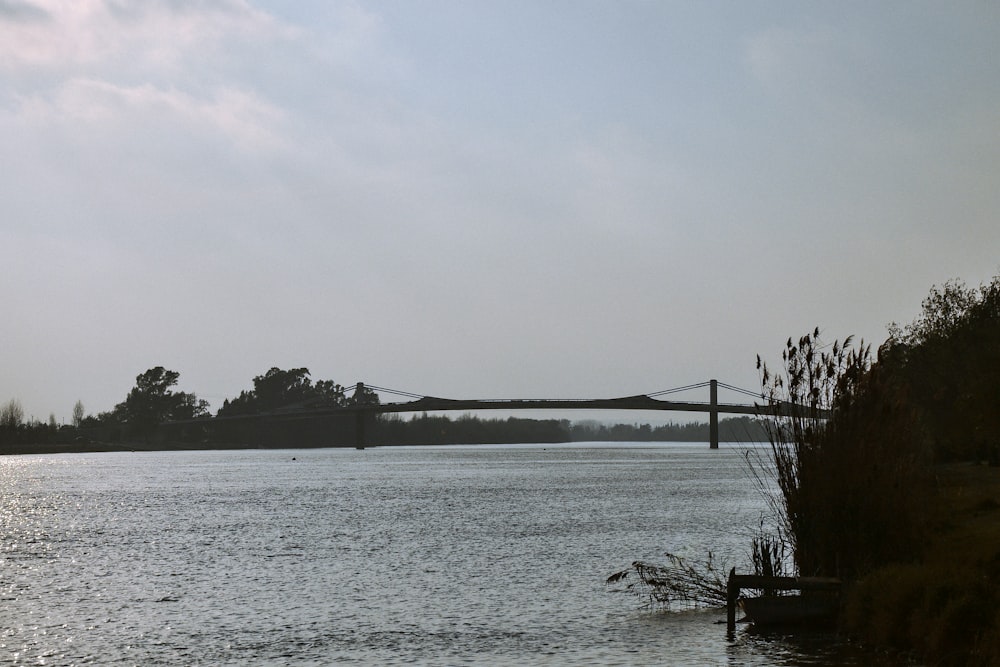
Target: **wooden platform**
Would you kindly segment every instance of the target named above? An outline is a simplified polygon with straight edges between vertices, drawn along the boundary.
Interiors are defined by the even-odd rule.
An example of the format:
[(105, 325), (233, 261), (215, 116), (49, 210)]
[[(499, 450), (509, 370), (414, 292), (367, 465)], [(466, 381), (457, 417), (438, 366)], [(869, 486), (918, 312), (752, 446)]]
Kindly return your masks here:
[[(731, 632), (735, 630), (736, 616), (736, 608), (740, 600), (740, 592), (744, 589), (750, 589), (768, 591), (788, 591), (838, 593), (841, 587), (841, 580), (834, 578), (808, 577), (771, 577), (755, 575), (737, 575), (734, 567), (730, 572), (727, 584), (727, 629)], [(829, 614), (831, 607), (831, 594), (817, 599), (801, 596), (766, 596), (744, 599), (744, 610), (755, 623), (764, 624), (768, 623), (795, 624), (795, 622), (813, 620), (823, 613)], [(753, 618), (755, 606), (758, 618)]]

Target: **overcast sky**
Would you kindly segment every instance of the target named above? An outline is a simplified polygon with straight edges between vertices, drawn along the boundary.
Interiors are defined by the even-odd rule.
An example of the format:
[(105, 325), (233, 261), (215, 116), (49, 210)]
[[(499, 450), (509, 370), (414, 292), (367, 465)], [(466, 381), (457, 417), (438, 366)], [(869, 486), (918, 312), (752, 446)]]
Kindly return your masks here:
[(309, 367), (313, 379), (358, 382), (453, 398), (598, 398), (650, 392), (714, 378), (750, 389), (757, 388), (756, 354), (777, 362), (785, 339), (819, 326), (830, 341), (852, 333), (880, 344), (890, 321), (910, 322), (931, 286), (957, 277), (974, 286), (1000, 273), (1000, 5), (993, 2), (867, 2), (468, 1), (0, 0), (0, 355), (0, 402), (17, 397), (30, 417), (69, 420), (76, 399), (94, 414), (122, 401), (139, 373), (158, 364), (181, 373), (178, 389), (194, 392), (217, 408), (271, 367)]

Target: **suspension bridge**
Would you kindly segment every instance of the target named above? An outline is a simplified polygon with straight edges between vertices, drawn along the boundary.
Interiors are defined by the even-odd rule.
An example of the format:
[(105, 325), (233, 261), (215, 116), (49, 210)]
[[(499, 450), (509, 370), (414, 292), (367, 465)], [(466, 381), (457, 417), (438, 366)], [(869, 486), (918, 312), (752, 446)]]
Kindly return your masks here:
[[(355, 397), (364, 397), (367, 390), (403, 397), (412, 400), (353, 407), (357, 414), (357, 447), (366, 446), (365, 437), (366, 425), (375, 414), (443, 411), (512, 410), (630, 410), (700, 412), (709, 414), (710, 448), (719, 448), (719, 414), (761, 415), (768, 404), (763, 395), (712, 379), (708, 381), (640, 395), (603, 399), (448, 399), (395, 390), (356, 382)], [(709, 390), (708, 402), (668, 400), (661, 397), (705, 388)], [(718, 399), (719, 388), (756, 399), (754, 404), (720, 403)], [(767, 407), (768, 414), (789, 415), (795, 406), (788, 404)]]
[[(607, 410), (670, 411), (707, 413), (709, 417), (709, 445), (712, 450), (719, 448), (719, 414), (790, 416), (808, 414), (823, 419), (828, 415), (825, 410), (812, 410), (790, 403), (773, 403), (762, 394), (713, 380), (645, 394), (603, 399), (450, 399), (391, 389), (359, 382), (354, 384), (354, 394), (345, 406), (334, 406), (304, 402), (261, 413), (169, 422), (162, 425), (170, 429), (181, 429), (194, 423), (201, 426), (243, 424), (248, 428), (243, 433), (257, 439), (271, 426), (294, 422), (320, 424), (336, 422), (341, 430), (345, 418), (354, 420), (354, 445), (362, 449), (369, 444), (367, 437), (375, 427), (376, 416), (380, 414), (496, 410), (510, 411), (533, 410), (561, 411), (570, 410)], [(719, 402), (719, 388), (754, 399), (754, 403), (733, 403)], [(708, 389), (708, 401), (673, 400), (665, 396)], [(406, 399), (395, 402), (382, 402), (382, 395), (390, 395)]]

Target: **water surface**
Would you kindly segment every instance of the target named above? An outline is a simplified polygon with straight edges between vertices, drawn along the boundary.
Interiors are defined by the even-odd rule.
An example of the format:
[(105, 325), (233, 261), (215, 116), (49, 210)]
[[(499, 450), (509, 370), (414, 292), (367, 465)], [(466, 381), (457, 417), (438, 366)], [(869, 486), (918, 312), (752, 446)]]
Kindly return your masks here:
[(61, 665), (284, 665), (403, 664), (454, 665), (837, 664), (827, 644), (725, 634), (724, 612), (662, 613), (641, 609), (641, 599), (606, 588), (605, 577), (636, 559), (661, 560), (664, 550), (701, 561), (710, 549), (718, 561), (741, 565), (764, 505), (747, 476), (739, 448), (710, 451), (706, 445), (608, 445), (602, 446), (525, 446), (164, 452), (0, 457), (0, 558), (0, 663)]

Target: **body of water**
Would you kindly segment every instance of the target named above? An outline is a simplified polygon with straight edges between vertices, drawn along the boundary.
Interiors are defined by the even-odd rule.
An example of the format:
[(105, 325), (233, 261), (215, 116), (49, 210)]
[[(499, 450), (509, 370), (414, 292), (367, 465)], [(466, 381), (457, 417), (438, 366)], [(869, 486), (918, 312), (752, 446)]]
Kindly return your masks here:
[(560, 665), (842, 664), (850, 659), (828, 643), (725, 633), (724, 611), (665, 613), (641, 609), (642, 599), (606, 588), (605, 577), (637, 559), (660, 561), (665, 550), (699, 561), (711, 550), (716, 561), (742, 566), (764, 505), (747, 474), (739, 448), (710, 451), (706, 445), (523, 446), (158, 452), (0, 457), (0, 663), (62, 665), (291, 665), (392, 664), (463, 665), (521, 664)]

